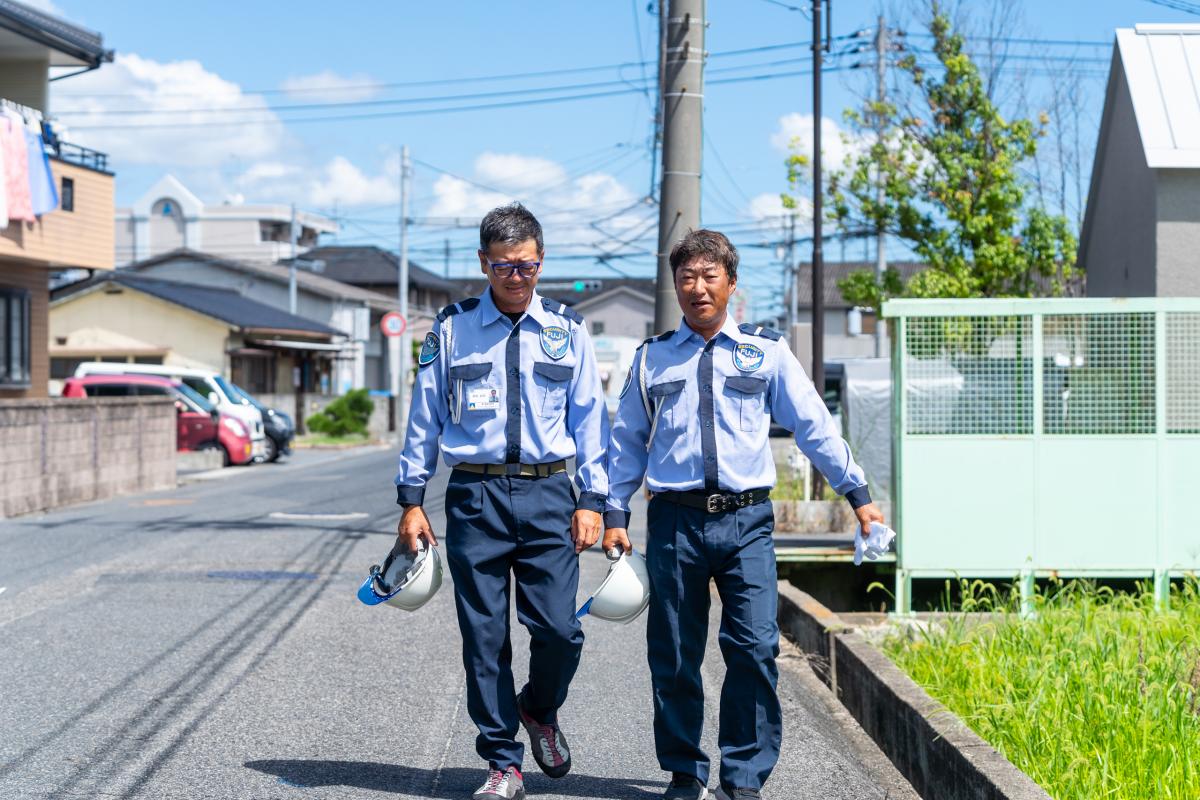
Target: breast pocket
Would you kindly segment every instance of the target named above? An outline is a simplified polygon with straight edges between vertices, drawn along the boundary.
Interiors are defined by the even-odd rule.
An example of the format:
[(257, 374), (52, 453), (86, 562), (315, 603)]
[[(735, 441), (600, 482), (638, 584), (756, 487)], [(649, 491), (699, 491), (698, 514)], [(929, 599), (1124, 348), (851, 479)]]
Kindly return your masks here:
[(727, 377), (725, 381), (725, 393), (727, 401), (731, 403), (738, 418), (738, 426), (743, 431), (753, 432), (759, 429), (766, 415), (765, 399), (768, 382), (763, 378), (739, 375)]
[(500, 406), (499, 384), (491, 379), (492, 362), (457, 364), (449, 368), (449, 376), (453, 392), (451, 411), (453, 421), (458, 422), (463, 413), (489, 412), (494, 413)]
[(544, 418), (557, 418), (564, 413), (569, 383), (574, 371), (571, 366), (545, 362), (535, 362), (533, 367), (535, 378), (540, 416)]
[(648, 386), (647, 391), (654, 410), (654, 427), (664, 425), (673, 429), (687, 426), (686, 412), (683, 406), (683, 390), (686, 380), (679, 380), (662, 382)]

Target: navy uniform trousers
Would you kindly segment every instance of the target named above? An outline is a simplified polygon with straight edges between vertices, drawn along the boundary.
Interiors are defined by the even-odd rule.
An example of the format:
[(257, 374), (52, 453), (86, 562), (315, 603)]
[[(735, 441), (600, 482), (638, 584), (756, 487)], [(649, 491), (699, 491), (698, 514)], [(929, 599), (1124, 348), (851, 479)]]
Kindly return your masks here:
[(710, 760), (700, 745), (704, 714), (704, 696), (700, 671), (707, 639), (710, 603), (709, 582), (713, 578), (723, 605), (718, 642), (727, 670), (721, 692), (718, 742), (721, 752), (720, 783), (728, 788), (761, 788), (777, 762), (782, 734), (782, 713), (776, 691), (778, 643), (776, 564), (772, 535), (774, 519), (770, 500), (715, 515), (656, 497), (649, 501), (647, 559), (651, 588), (647, 634), (649, 664), (652, 678), (656, 751), (661, 769), (693, 775), (707, 783)]
[(463, 649), (469, 715), (479, 730), (475, 749), (494, 769), (521, 768), (524, 746), (516, 740), (519, 724), (511, 661), (510, 618), (510, 573), (516, 577), (516, 614), (531, 636), (529, 678), (523, 690), (526, 710), (540, 722), (554, 722), (579, 662), (584, 634), (574, 614), (579, 574), (578, 560), (570, 534), (570, 521), (576, 505), (573, 487), (566, 471), (546, 477), (490, 476), (452, 470), (445, 500), (447, 527), (445, 550), (453, 582)]

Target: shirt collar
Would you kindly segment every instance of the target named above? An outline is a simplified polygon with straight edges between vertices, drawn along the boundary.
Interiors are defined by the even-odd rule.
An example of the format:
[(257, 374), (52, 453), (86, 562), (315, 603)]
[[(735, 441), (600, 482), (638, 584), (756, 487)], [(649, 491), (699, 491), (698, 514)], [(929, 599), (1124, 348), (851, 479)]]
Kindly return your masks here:
[[(672, 338), (672, 342), (679, 347), (694, 337), (703, 342), (703, 338), (688, 325), (685, 318), (681, 318), (680, 324)], [(725, 321), (716, 336), (724, 335), (735, 342), (742, 342), (745, 337), (740, 330), (738, 324), (727, 311)]]
[[(495, 304), (490, 284), (480, 298), (480, 311), (482, 324), (486, 326), (506, 316)], [(542, 298), (535, 290), (532, 294), (529, 305), (526, 310), (527, 316), (532, 317), (542, 328), (556, 324), (555, 319), (546, 310), (542, 303)]]

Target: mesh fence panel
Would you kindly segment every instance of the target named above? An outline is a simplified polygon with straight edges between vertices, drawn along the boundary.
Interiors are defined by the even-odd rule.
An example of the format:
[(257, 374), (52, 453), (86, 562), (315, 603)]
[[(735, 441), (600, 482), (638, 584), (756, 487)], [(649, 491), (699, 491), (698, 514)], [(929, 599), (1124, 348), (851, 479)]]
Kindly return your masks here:
[(1166, 380), (1167, 432), (1179, 434), (1200, 434), (1200, 313), (1192, 312), (1166, 313)]
[(904, 432), (910, 435), (993, 435), (1032, 434), (1032, 370), (1031, 321), (1029, 317), (1005, 316), (909, 318), (906, 323), (904, 354), (906, 419)]
[(1043, 318), (1043, 376), (1044, 430), (1046, 434), (1153, 434), (1155, 429), (1155, 318), (1153, 313), (1050, 315)]

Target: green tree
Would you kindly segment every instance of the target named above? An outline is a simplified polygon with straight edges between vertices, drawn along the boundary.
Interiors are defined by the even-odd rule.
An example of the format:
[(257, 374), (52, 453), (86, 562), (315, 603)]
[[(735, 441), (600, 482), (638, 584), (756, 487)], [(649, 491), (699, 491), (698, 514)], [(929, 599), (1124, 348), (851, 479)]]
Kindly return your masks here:
[[(830, 215), (843, 230), (882, 230), (905, 243), (928, 268), (905, 282), (897, 271), (890, 268), (880, 281), (873, 272), (857, 271), (838, 284), (849, 303), (878, 309), (888, 297), (1024, 297), (1061, 294), (1078, 278), (1075, 235), (1065, 217), (1051, 214), (1027, 200), (1028, 181), (1021, 174), (1022, 165), (1034, 157), (1045, 120), (1005, 119), (990, 98), (978, 68), (964, 51), (964, 37), (956, 33), (937, 2), (929, 25), (938, 66), (928, 71), (911, 53), (898, 63), (913, 85), (911, 110), (892, 103), (870, 102), (845, 114), (856, 139), (871, 144), (852, 149), (842, 168), (831, 173), (827, 190)], [(805, 175), (806, 157), (795, 153), (787, 162), (789, 185), (794, 192)], [(795, 199), (785, 193), (784, 204), (795, 208)], [(882, 184), (882, 201), (876, 193)]]

